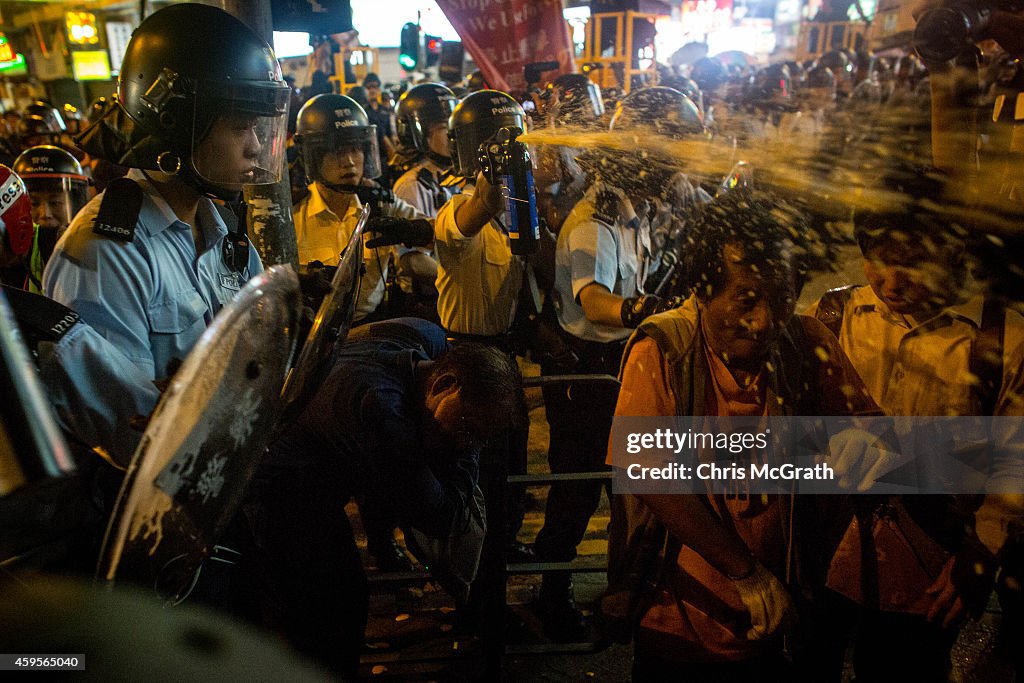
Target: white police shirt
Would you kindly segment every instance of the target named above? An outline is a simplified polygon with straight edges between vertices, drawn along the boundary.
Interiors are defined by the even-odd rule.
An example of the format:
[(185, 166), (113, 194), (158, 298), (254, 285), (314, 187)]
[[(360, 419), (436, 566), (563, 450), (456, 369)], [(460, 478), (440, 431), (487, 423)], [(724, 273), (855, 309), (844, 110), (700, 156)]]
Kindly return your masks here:
[[(648, 221), (637, 216), (629, 199), (617, 188), (598, 182), (591, 187), (569, 214), (559, 234), (556, 249), (555, 283), (553, 301), (559, 321), (564, 330), (583, 340), (605, 343), (623, 340), (630, 336), (632, 329), (593, 323), (585, 317), (578, 295), (587, 286), (596, 283), (605, 287), (613, 294), (625, 298), (641, 295), (651, 255), (650, 228)], [(615, 196), (616, 202), (598, 201), (598, 195), (607, 193)]]

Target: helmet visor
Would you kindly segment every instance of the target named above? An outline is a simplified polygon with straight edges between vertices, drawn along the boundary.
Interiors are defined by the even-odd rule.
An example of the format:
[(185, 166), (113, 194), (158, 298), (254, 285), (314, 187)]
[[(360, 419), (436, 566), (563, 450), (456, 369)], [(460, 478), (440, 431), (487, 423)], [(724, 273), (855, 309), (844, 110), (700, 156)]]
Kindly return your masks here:
[(284, 167), (287, 126), (288, 89), (286, 84), (274, 82), (228, 87), (215, 95), (197, 96), (191, 148), (193, 169), (202, 180), (216, 187), (236, 191), (249, 184), (270, 184), (280, 180)]
[(76, 177), (54, 174), (42, 174), (24, 179), (32, 205), (33, 219), (36, 224), (43, 228), (64, 230), (87, 201), (88, 185), (84, 177)]
[[(363, 179), (375, 179), (382, 175), (381, 157), (376, 125), (362, 127), (342, 128), (335, 131), (303, 135), (299, 140), (307, 175), (311, 179), (333, 184), (358, 184), (358, 181), (349, 183), (350, 178), (341, 183), (337, 176), (346, 167), (351, 165), (353, 158), (347, 152), (354, 150), (360, 151), (363, 157), (361, 174)], [(325, 169), (325, 159), (328, 155), (331, 168)]]

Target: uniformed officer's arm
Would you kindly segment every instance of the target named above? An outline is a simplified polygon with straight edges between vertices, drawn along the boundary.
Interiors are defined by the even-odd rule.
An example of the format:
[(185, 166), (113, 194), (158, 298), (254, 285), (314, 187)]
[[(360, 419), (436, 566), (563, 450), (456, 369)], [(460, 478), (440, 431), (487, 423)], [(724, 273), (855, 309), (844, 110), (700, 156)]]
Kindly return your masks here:
[(151, 269), (134, 243), (124, 243), (93, 235), (87, 226), (78, 227), (73, 225), (58, 245), (44, 272), (43, 284), (46, 295), (76, 311), (82, 319), (120, 351), (126, 359), (139, 367), (150, 380), (162, 375), (165, 368), (155, 368), (150, 344), (149, 301), (152, 295)]
[(139, 366), (131, 362), (116, 348), (89, 326), (80, 322), (57, 343), (40, 348), (38, 361), (41, 381), (63, 429), (87, 447), (100, 447), (120, 466), (127, 467), (142, 436), (141, 432), (129, 427), (124, 416), (148, 415), (153, 411), (161, 393)]
[(582, 289), (579, 294), (579, 301), (585, 316), (592, 323), (615, 327), (623, 327), (621, 312), (624, 299), (620, 296), (611, 293), (604, 285), (594, 282)]
[(415, 279), (426, 284), (433, 285), (436, 280), (438, 269), (438, 262), (428, 254), (417, 250), (410, 250), (402, 254), (399, 258), (401, 270), (408, 273)]
[(472, 237), (479, 233), (487, 224), (490, 220), (497, 216), (502, 210), (501, 198), (499, 189), (488, 182), (483, 173), (479, 173), (475, 181), (475, 189), (468, 199), (459, 203), (455, 210), (455, 220), (457, 228), (466, 237)]
[(123, 465), (130, 459), (139, 435), (129, 427), (134, 415), (148, 415), (155, 406), (160, 394), (151, 382), (166, 369), (155, 367), (149, 341), (148, 303), (152, 288), (148, 267), (135, 244), (118, 242), (93, 235), (86, 227), (72, 226), (52, 256), (44, 272), (43, 285), (47, 295), (77, 312), (90, 329), (69, 337), (43, 368), (44, 381), (65, 427), (90, 446), (100, 445)]
[[(637, 296), (625, 297), (612, 293), (619, 276), (618, 249), (608, 227), (593, 221), (576, 224), (565, 238), (565, 245), (569, 252), (570, 274), (573, 292), (583, 311), (584, 315), (591, 323), (620, 328), (634, 328), (646, 317), (664, 309), (662, 300), (655, 296)], [(631, 270), (634, 274), (638, 264)]]

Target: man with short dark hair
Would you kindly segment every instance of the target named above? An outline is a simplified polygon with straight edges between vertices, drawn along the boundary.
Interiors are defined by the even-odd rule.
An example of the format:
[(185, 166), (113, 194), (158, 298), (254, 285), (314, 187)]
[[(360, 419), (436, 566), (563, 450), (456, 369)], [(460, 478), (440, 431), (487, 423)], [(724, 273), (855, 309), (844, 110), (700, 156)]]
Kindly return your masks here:
[(517, 366), (507, 354), (479, 344), (463, 344), (449, 350), (444, 331), (421, 319), (401, 318), (366, 325), (354, 331), (339, 349), (336, 365), (304, 413), (271, 449), (255, 481), (247, 510), (258, 549), (246, 575), (256, 583), (265, 617), (283, 630), (295, 646), (348, 675), (355, 673), (367, 618), (368, 592), (358, 550), (343, 507), (353, 495), (388, 499), (401, 521), (435, 538), (448, 538), (463, 521), (476, 487), (480, 446), (486, 439), (508, 429), (515, 416), (524, 414), (521, 380)]
[(367, 104), (366, 110), (372, 124), (376, 125), (378, 139), (381, 167), (387, 176), (388, 161), (395, 152), (395, 145), (393, 140), (394, 130), (392, 123), (392, 112), (390, 108), (383, 105), (381, 97), (382, 91), (382, 86), (380, 78), (376, 73), (370, 72), (365, 77), (362, 84), (366, 94)]
[[(686, 254), (687, 270), (694, 295), (681, 307), (646, 319), (630, 340), (621, 374), (622, 383), (615, 414), (627, 416), (730, 416), (841, 415), (874, 413), (878, 411), (850, 364), (828, 331), (815, 319), (793, 315), (798, 283), (799, 247), (792, 236), (804, 233), (795, 220), (786, 219), (783, 205), (752, 201), (735, 192), (696, 216)], [(627, 543), (638, 530), (630, 522), (651, 514), (665, 527), (679, 554), (661, 558), (665, 564), (635, 633), (634, 681), (675, 679), (769, 681), (786, 680), (794, 675), (784, 656), (782, 636), (796, 611), (786, 585), (795, 550), (793, 528), (799, 527), (790, 498), (776, 495), (748, 495), (740, 487), (731, 495), (614, 495), (609, 546), (609, 579), (614, 585), (629, 568), (622, 563)], [(608, 464), (621, 466), (612, 453)]]

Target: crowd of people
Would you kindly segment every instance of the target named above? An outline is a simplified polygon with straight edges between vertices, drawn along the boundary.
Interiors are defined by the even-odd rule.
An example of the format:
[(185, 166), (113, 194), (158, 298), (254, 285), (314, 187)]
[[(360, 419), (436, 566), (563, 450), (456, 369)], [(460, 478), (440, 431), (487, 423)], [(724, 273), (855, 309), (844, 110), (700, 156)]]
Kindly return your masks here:
[[(365, 209), (370, 208), (351, 332), (311, 402), (270, 446), (225, 541), (241, 551), (227, 609), (273, 630), (344, 677), (356, 675), (368, 610), (367, 581), (345, 505), (356, 498), (373, 560), (387, 572), (413, 568), (394, 529), (446, 540), (465, 531), (482, 495), (488, 511), (512, 499), (502, 529), (490, 530), (503, 558), (571, 562), (601, 499), (602, 481), (564, 480), (552, 484), (536, 542), (521, 543), (522, 492), (508, 491), (503, 476), (525, 472), (529, 423), (517, 358), (532, 359), (546, 376), (613, 375), (621, 382), (543, 385), (552, 473), (592, 472), (622, 464), (608, 448), (615, 416), (1023, 416), (1024, 412), (1024, 322), (1019, 311), (1019, 160), (1008, 97), (1017, 93), (1019, 47), (1010, 39), (959, 55), (956, 66), (833, 51), (807, 63), (729, 66), (711, 58), (659, 72), (658, 83), (603, 90), (584, 74), (563, 74), (526, 94), (425, 82), (405, 89), (393, 105), (375, 74), (348, 95), (320, 91), (300, 101), (264, 41), (223, 10), (182, 3), (154, 13), (133, 33), (115, 95), (90, 108), (88, 128), (72, 142), (58, 111), (42, 101), (4, 122), (2, 282), (61, 425), (94, 486), (100, 528), (143, 434), (137, 426), (215, 316), (264, 265), (231, 209), (246, 184), (276, 182), (285, 168), (292, 175), (294, 228), (306, 307), (316, 310), (325, 273), (338, 266)], [(986, 484), (976, 496), (856, 496), (611, 494), (607, 621), (620, 620), (634, 645), (633, 680), (841, 680), (849, 644), (858, 680), (946, 680), (958, 629), (999, 594), (1005, 643), (1019, 667), (1023, 612), (1024, 460), (1017, 426), (986, 456)], [(552, 641), (581, 641), (588, 628), (567, 571), (546, 573), (534, 607)], [(863, 261), (864, 284), (829, 291), (803, 311), (797, 305), (804, 284), (855, 243)], [(870, 487), (870, 433), (833, 454), (853, 493)], [(469, 575), (451, 589), (468, 613), (487, 598)], [(1007, 201), (969, 202), (986, 192)]]

